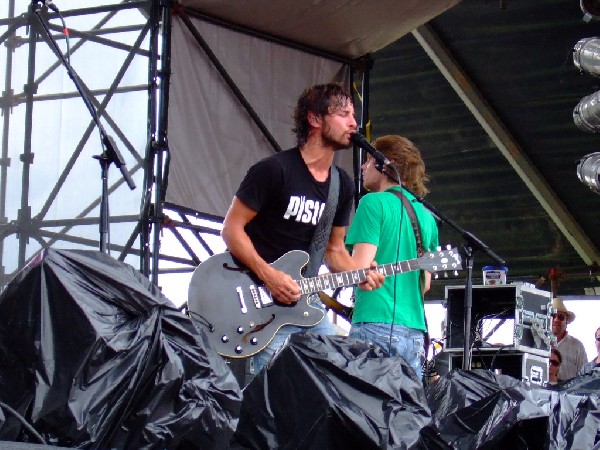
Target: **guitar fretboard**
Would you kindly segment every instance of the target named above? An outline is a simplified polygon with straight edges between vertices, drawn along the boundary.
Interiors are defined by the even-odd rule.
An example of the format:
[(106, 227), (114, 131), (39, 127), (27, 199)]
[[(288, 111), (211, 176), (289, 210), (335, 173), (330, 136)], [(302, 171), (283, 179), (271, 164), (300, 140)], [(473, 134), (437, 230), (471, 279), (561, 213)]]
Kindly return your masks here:
[[(360, 269), (356, 270), (334, 273), (329, 273), (309, 278), (304, 278), (296, 281), (300, 287), (303, 295), (317, 292), (328, 289), (333, 289), (363, 283), (366, 279), (366, 275), (370, 269)], [(395, 274), (417, 270), (421, 267), (416, 259), (401, 262), (385, 264), (377, 266), (375, 270), (387, 277)]]

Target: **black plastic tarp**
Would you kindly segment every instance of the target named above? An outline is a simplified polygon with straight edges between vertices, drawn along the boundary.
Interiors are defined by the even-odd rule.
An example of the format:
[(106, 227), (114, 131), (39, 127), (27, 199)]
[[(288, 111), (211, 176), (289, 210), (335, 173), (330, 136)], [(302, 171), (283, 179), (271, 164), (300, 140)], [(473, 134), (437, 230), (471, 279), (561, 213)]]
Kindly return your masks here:
[(380, 348), (354, 339), (338, 336), (324, 336), (308, 333), (299, 333), (291, 336), (286, 345), (273, 358), (267, 368), (257, 375), (244, 390), (240, 419), (232, 448), (267, 449), (391, 449), (408, 448), (418, 441), (420, 429), (431, 421), (430, 412), (420, 380), (402, 358), (387, 357)]
[[(60, 446), (86, 448), (226, 448), (237, 425), (241, 400), (239, 385), (221, 357), (214, 352), (201, 331), (142, 275), (129, 266), (99, 252), (49, 249), (37, 254), (6, 288), (0, 297), (0, 401), (15, 411), (36, 430), (46, 443)], [(8, 408), (0, 408), (0, 440), (37, 442), (18, 417), (10, 413)]]
[(427, 399), (433, 415), (432, 423), (421, 430), (421, 448), (434, 449), (488, 449), (507, 448), (512, 450), (527, 449), (597, 449), (600, 442), (600, 420), (599, 373), (579, 377), (564, 385), (546, 388), (520, 381), (507, 375), (497, 375), (490, 371), (480, 370), (466, 371), (454, 370), (426, 389)]
[(205, 333), (133, 268), (97, 251), (45, 250), (32, 259), (0, 295), (0, 441), (38, 442), (37, 437), (55, 446), (89, 448), (316, 449), (529, 449), (600, 449), (600, 370), (548, 389), (489, 371), (454, 370), (424, 389), (410, 367), (400, 357), (389, 357), (378, 347), (345, 337), (301, 333), (293, 335), (265, 369), (242, 392), (230, 369), (206, 340)]
[(244, 390), (240, 419), (230, 450), (249, 449), (386, 449), (455, 450), (507, 448), (511, 450), (553, 449), (600, 449), (600, 370), (557, 386), (546, 387), (521, 381), (509, 376), (482, 370), (454, 370), (424, 389), (412, 370), (401, 358), (388, 358), (379, 347), (348, 338), (301, 333), (292, 336), (263, 372), (257, 375)]

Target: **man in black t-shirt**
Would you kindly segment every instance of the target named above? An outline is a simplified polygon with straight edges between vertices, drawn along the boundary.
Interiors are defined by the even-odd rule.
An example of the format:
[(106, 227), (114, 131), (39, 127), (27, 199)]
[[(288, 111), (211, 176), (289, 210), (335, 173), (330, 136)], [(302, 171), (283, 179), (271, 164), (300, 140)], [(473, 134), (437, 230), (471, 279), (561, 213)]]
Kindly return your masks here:
[[(301, 296), (300, 288), (291, 276), (269, 265), (290, 250), (308, 251), (317, 224), (323, 212), (328, 194), (331, 168), (335, 152), (351, 147), (350, 138), (357, 128), (351, 96), (339, 85), (332, 83), (310, 87), (299, 98), (294, 114), (297, 147), (266, 158), (252, 166), (240, 186), (226, 215), (221, 234), (231, 253), (257, 275), (276, 299), (285, 304), (297, 302)], [(339, 197), (324, 257), (325, 264), (333, 272), (358, 269), (344, 245), (345, 228), (348, 224), (354, 191), (352, 178), (338, 167), (340, 176)], [(330, 323), (326, 318), (316, 326), (309, 328), (284, 326), (267, 347), (254, 358), (254, 366), (257, 373), (263, 367), (289, 334), (298, 331), (309, 331), (334, 334)], [(366, 290), (378, 288), (383, 282), (383, 275), (371, 270), (360, 287)]]

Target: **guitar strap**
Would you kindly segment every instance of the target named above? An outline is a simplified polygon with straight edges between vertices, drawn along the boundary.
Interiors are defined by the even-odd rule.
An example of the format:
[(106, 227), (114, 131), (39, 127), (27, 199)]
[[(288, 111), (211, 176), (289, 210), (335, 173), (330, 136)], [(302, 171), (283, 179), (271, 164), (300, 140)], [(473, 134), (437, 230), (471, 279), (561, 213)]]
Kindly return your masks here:
[[(420, 226), (411, 202), (401, 191), (393, 190), (388, 191), (395, 194), (401, 201), (410, 219), (413, 230), (415, 235), (417, 255), (420, 257), (424, 255), (425, 251), (423, 247), (423, 242), (421, 237)], [(425, 275), (423, 270), (421, 270), (419, 278), (421, 287), (421, 296), (423, 303), (424, 308), (424, 299)], [(426, 331), (424, 342), (425, 358), (428, 357), (430, 338), (428, 331)], [(424, 317), (426, 328), (428, 328), (426, 316), (424, 312)]]
[(313, 277), (317, 276), (320, 267), (322, 263), (330, 232), (337, 207), (339, 192), (339, 173), (336, 166), (332, 164), (331, 169), (329, 190), (325, 208), (317, 225), (309, 249), (309, 261), (303, 275), (305, 277)]
[(412, 203), (408, 199), (401, 191), (391, 190), (395, 195), (399, 197), (403, 204), (406, 210), (411, 222), (415, 236), (416, 242), (417, 256), (420, 257), (424, 255), (425, 251), (423, 247), (419, 224)]

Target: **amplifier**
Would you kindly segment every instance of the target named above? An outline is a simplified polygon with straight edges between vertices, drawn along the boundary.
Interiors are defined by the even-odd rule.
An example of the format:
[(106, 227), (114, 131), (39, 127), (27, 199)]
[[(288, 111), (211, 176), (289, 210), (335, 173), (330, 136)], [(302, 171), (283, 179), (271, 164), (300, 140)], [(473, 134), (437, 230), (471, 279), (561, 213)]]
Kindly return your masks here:
[[(494, 348), (483, 348), (473, 350), (470, 369), (478, 369), (489, 370), (511, 376), (520, 380), (525, 381), (538, 385), (545, 385), (548, 380), (548, 357), (541, 356), (515, 350), (509, 350)], [(437, 373), (442, 376), (454, 369), (462, 369), (463, 361), (463, 354), (462, 350), (446, 350), (435, 356), (435, 365)]]
[[(551, 300), (552, 296), (550, 292), (537, 289), (529, 284), (516, 282), (508, 285), (473, 285), (472, 296), (471, 325), (471, 343), (484, 347), (489, 336), (485, 335), (500, 325), (507, 324), (511, 327), (510, 332), (509, 342), (502, 341), (503, 347), (548, 357), (550, 353), (553, 336), (551, 330), (552, 317)], [(464, 345), (464, 318), (465, 286), (446, 286), (445, 305), (447, 310), (446, 323), (446, 348), (462, 350)]]

